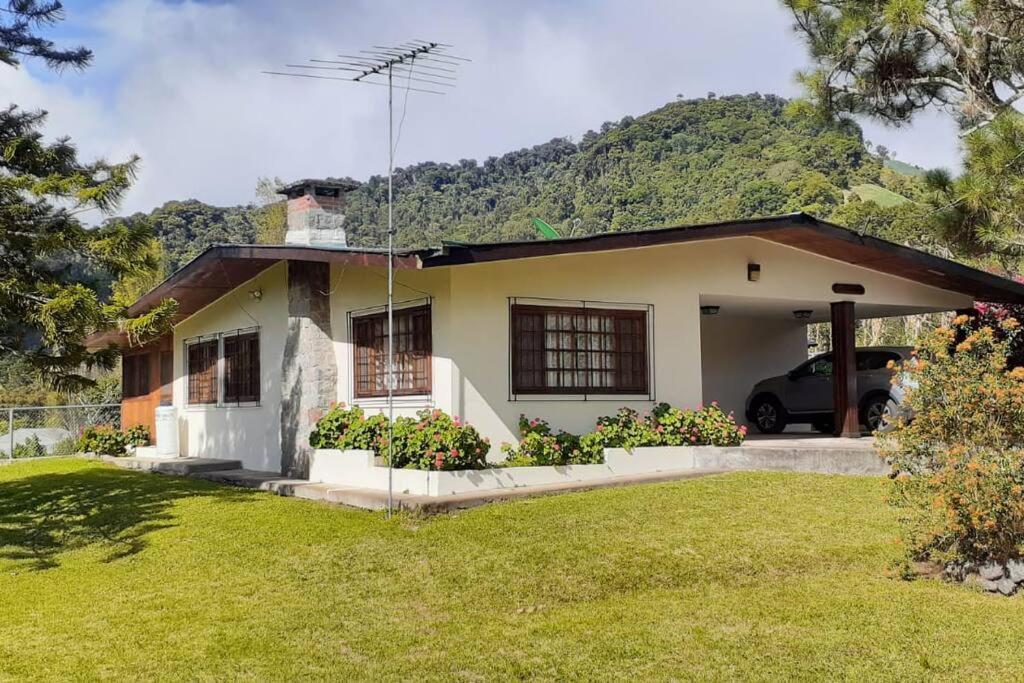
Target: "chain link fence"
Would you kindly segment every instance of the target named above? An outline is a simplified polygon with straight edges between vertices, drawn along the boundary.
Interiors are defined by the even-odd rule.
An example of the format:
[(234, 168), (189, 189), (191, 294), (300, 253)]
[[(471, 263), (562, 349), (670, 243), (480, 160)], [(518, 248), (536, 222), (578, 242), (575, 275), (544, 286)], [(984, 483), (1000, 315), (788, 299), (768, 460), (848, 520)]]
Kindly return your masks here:
[(78, 440), (85, 427), (105, 425), (120, 429), (120, 403), (108, 404), (48, 406), (28, 406), (0, 408), (0, 459), (9, 459), (70, 455), (76, 453)]

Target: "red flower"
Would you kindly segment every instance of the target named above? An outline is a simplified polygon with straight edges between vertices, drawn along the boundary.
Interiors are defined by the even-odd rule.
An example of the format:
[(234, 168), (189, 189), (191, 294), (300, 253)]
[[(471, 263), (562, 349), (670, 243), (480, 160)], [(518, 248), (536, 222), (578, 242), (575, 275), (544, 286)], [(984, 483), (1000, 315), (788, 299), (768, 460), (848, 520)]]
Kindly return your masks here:
[(435, 467), (438, 469), (442, 469), (443, 463), (444, 453), (438, 452), (435, 457)]

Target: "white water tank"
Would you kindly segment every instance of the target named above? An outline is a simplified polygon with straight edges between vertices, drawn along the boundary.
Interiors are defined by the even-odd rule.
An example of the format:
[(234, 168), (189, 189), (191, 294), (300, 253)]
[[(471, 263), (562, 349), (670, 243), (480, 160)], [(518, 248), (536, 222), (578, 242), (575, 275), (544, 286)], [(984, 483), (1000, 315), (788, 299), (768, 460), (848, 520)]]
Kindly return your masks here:
[(157, 455), (161, 457), (178, 457), (178, 429), (176, 415), (176, 409), (172, 406), (160, 406), (155, 409), (155, 435)]

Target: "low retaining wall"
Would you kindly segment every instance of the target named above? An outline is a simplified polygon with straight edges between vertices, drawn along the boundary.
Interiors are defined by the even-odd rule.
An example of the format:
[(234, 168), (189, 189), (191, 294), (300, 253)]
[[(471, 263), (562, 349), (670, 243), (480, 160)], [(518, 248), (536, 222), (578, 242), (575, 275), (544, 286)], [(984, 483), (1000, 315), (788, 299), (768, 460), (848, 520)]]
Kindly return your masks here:
[[(677, 472), (701, 469), (722, 470), (766, 470), (868, 475), (885, 475), (888, 469), (872, 449), (801, 448), (777, 448), (748, 444), (740, 447), (695, 446), (638, 448), (631, 452), (621, 449), (606, 449), (604, 464), (495, 468), (480, 470), (434, 471), (392, 469), (392, 484), (394, 492), (428, 496), (442, 496), (462, 493), (568, 483), (583, 483), (630, 475)], [(347, 451), (320, 449), (312, 453), (309, 481), (382, 491), (388, 489), (388, 469), (369, 450)]]

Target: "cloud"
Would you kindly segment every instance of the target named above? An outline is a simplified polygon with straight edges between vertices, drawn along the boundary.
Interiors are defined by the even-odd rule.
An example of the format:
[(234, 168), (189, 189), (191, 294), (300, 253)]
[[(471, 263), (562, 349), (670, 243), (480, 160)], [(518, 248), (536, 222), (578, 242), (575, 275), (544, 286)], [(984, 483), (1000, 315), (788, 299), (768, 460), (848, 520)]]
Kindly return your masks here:
[[(790, 31), (788, 14), (767, 0), (599, 2), (574, 1), (509, 3), (362, 1), (334, 2), (248, 0), (218, 4), (148, 0), (113, 0), (89, 10), (69, 10), (68, 32), (78, 31), (97, 55), (94, 66), (81, 74), (48, 75), (33, 71), (0, 71), (0, 84), (19, 105), (50, 109), (49, 134), (71, 134), (85, 156), (122, 158), (135, 151), (144, 159), (139, 180), (126, 199), (123, 211), (147, 210), (170, 199), (196, 198), (221, 205), (251, 201), (257, 176), (301, 177), (347, 174), (358, 179), (387, 171), (386, 90), (341, 82), (271, 77), (259, 72), (314, 57), (325, 58), (366, 46), (426, 37), (456, 44), (473, 62), (460, 69), (458, 87), (443, 97), (409, 94), (397, 164), (485, 157), (566, 135), (578, 136), (606, 121), (643, 113), (674, 98), (757, 91), (796, 95), (792, 75), (805, 61), (804, 47)], [(955, 163), (955, 144), (937, 145), (935, 139), (951, 140), (950, 125), (936, 115), (908, 133), (867, 126), (870, 138), (893, 149), (901, 159), (935, 165)], [(396, 93), (396, 116), (400, 116), (406, 96)]]

